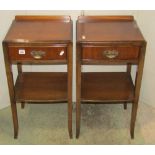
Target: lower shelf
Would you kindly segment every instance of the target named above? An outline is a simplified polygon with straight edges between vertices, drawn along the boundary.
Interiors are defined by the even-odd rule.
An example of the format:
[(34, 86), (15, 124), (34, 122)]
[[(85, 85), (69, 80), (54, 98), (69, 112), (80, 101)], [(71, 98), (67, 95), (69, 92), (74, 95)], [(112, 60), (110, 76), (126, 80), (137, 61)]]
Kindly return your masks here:
[(81, 89), (81, 101), (84, 102), (110, 102), (114, 103), (125, 102), (132, 102), (134, 98), (134, 86), (130, 74), (126, 72), (104, 72), (100, 73), (82, 73), (82, 77), (81, 81), (82, 85)]
[(16, 101), (19, 102), (66, 102), (67, 100), (67, 73), (59, 73), (53, 72), (55, 73), (41, 72), (23, 72), (22, 74), (18, 75), (15, 86)]

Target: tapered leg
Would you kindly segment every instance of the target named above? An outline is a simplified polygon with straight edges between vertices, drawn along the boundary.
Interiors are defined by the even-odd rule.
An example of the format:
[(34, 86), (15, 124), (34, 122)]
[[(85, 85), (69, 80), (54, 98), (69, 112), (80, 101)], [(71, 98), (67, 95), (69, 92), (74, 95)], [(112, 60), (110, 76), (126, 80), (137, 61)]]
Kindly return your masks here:
[[(131, 74), (131, 64), (129, 62), (127, 65), (127, 70), (126, 68), (127, 73)], [(124, 103), (124, 108), (126, 111), (127, 107), (127, 103)]]
[(77, 102), (76, 105), (76, 138), (79, 138), (80, 132), (80, 125), (81, 113), (81, 109), (80, 102)]
[(8, 84), (9, 92), (10, 99), (11, 105), (12, 116), (14, 129), (14, 138), (17, 138), (18, 136), (18, 121), (17, 110), (15, 96), (14, 83), (12, 71), (12, 64), (10, 64), (8, 53), (7, 49), (7, 45), (4, 41), (3, 43), (3, 47), (4, 57), (5, 62), (6, 74)]
[[(131, 74), (131, 64), (129, 62), (127, 65), (127, 70), (126, 68), (127, 73)], [(127, 107), (127, 103), (124, 103), (124, 108), (126, 111)]]
[(127, 107), (127, 103), (124, 103), (124, 108), (126, 111)]
[(72, 61), (72, 51), (73, 53), (72, 48), (72, 44), (69, 44), (68, 49), (68, 130), (70, 138), (71, 138), (73, 137), (72, 132), (72, 64), (73, 66)]
[[(22, 64), (21, 63), (17, 63), (17, 65), (18, 75), (22, 74)], [(21, 108), (24, 109), (25, 105), (25, 103), (23, 102), (21, 102)]]
[(12, 116), (13, 120), (14, 130), (14, 138), (17, 139), (18, 135), (18, 121), (17, 110), (16, 103), (11, 103)]
[(68, 104), (68, 129), (70, 138), (72, 138), (73, 137), (72, 132), (72, 104), (71, 100)]
[(135, 85), (135, 98), (133, 103), (132, 104), (132, 111), (131, 116), (130, 131), (131, 136), (132, 140), (134, 138), (134, 134), (135, 124), (137, 112), (138, 106), (139, 97), (141, 84), (143, 70), (144, 62), (145, 54), (146, 44), (145, 41), (142, 47), (140, 52), (138, 65), (136, 74)]
[(138, 106), (138, 103), (133, 103), (132, 106), (131, 118), (130, 129), (130, 134), (132, 139), (134, 139), (134, 133), (136, 118)]
[(77, 44), (76, 57), (76, 138), (79, 138), (80, 132), (80, 127), (81, 111), (81, 60), (80, 56), (81, 58), (81, 53), (80, 46), (81, 45)]

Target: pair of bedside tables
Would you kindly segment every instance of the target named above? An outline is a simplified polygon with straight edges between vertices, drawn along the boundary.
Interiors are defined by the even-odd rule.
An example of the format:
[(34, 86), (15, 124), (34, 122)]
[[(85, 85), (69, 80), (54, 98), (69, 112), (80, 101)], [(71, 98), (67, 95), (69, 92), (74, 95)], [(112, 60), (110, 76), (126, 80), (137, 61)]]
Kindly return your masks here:
[[(124, 104), (124, 108), (126, 108), (128, 103), (132, 103), (132, 108), (130, 130), (131, 138), (134, 138), (134, 130), (138, 105), (139, 96), (144, 62), (146, 43), (133, 17), (131, 16), (80, 16), (77, 21), (76, 64), (76, 138), (79, 138), (80, 131), (81, 103), (105, 103)], [(19, 101), (24, 109), (25, 103), (68, 103), (68, 129), (70, 138), (72, 138), (72, 69), (72, 22), (70, 16), (16, 16), (3, 42), (3, 47), (6, 70), (11, 104), (14, 129), (14, 138), (17, 138), (18, 134), (18, 121), (16, 103)], [(57, 64), (67, 64), (67, 72), (22, 72), (22, 64), (27, 64), (31, 65), (36, 64), (49, 64), (53, 65)], [(88, 72), (86, 73), (81, 70), (82, 65), (126, 65), (127, 67), (126, 72)], [(15, 84), (14, 83), (12, 68), (13, 63), (17, 65), (18, 75)], [(131, 77), (131, 67), (134, 63), (137, 67), (135, 82), (134, 83)]]

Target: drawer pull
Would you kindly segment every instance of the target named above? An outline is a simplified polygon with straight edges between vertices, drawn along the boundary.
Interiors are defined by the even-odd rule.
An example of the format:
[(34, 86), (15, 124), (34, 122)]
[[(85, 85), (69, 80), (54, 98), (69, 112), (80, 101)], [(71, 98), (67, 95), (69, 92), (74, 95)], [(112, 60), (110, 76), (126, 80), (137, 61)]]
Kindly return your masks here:
[(118, 56), (119, 52), (115, 50), (105, 50), (107, 51), (103, 51), (102, 55), (103, 53), (103, 56), (105, 56), (110, 59), (116, 58)]
[(31, 54), (34, 59), (42, 59), (42, 58), (45, 54), (45, 52), (43, 51), (31, 51)]

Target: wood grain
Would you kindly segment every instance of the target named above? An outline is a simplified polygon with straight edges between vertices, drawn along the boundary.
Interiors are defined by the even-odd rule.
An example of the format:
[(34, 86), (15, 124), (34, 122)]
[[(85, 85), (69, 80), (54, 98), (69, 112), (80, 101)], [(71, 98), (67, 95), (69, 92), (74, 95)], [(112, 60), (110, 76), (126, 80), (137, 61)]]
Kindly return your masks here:
[[(66, 47), (58, 47), (46, 46), (48, 47), (44, 46), (19, 46), (21, 47), (15, 46), (9, 46), (9, 55), (10, 59), (12, 62), (17, 61), (23, 62), (22, 61), (26, 62), (26, 61), (28, 62), (36, 60), (31, 53), (32, 51), (36, 51), (36, 52), (40, 51), (45, 53), (41, 59), (38, 59), (38, 61), (42, 60), (46, 61), (44, 60), (53, 60), (57, 61), (62, 60), (67, 60), (67, 51)], [(25, 52), (25, 54), (19, 54), (19, 50), (24, 50)]]
[(15, 16), (15, 20), (18, 21), (40, 21), (38, 20), (43, 21), (50, 21), (65, 22), (70, 22), (71, 21), (71, 17), (69, 16), (45, 16), (39, 15), (41, 16), (38, 15), (34, 16), (36, 15), (32, 16), (33, 15), (30, 16), (26, 15), (28, 16), (19, 15), (17, 16)]
[(36, 73), (27, 72), (23, 72), (22, 74), (18, 76), (15, 87), (16, 93), (16, 98), (17, 102), (66, 102), (67, 100), (67, 74), (65, 73), (43, 73), (39, 72), (41, 73), (34, 72)]
[[(116, 20), (108, 20), (108, 17), (103, 17), (103, 20), (101, 17), (101, 20), (97, 22), (95, 22), (96, 18), (100, 18), (98, 17), (94, 17), (94, 21), (91, 17), (92, 20), (88, 22), (85, 16), (80, 16), (82, 17), (78, 17), (82, 20), (83, 18), (83, 22), (81, 22), (77, 21), (77, 42), (104, 42), (119, 41), (117, 42), (124, 41), (143, 41), (144, 39), (135, 21), (134, 20), (126, 20), (126, 16), (125, 19), (125, 21), (122, 16), (121, 20), (122, 19), (120, 22), (120, 17), (114, 19)], [(104, 18), (107, 18), (107, 20), (104, 20)], [(130, 19), (130, 17), (128, 18)]]
[[(93, 59), (96, 60), (110, 60), (108, 61), (113, 60), (131, 60), (138, 59), (139, 53), (139, 47), (134, 46), (132, 47), (133, 46), (123, 47), (125, 46), (121, 47), (112, 47), (96, 46), (97, 47), (93, 46), (86, 47), (88, 46), (82, 48), (82, 59), (85, 60), (90, 60), (88, 59), (93, 60)], [(104, 51), (117, 51), (119, 55), (114, 58), (110, 59), (104, 55)]]
[(95, 22), (110, 21), (133, 21), (134, 19), (134, 17), (132, 16), (126, 16), (122, 15), (124, 16), (79, 16), (78, 18), (78, 22)]
[(122, 102), (126, 101), (128, 102), (132, 102), (134, 98), (134, 87), (130, 74), (129, 74), (125, 72), (109, 72), (107, 73), (82, 73), (82, 77), (81, 86), (82, 84), (81, 98), (82, 102), (105, 102), (103, 103), (110, 102), (114, 103), (117, 102)]
[[(41, 20), (19, 20), (23, 18), (21, 17), (17, 17), (18, 20), (15, 20), (13, 21), (9, 31), (8, 32), (4, 40), (5, 41), (10, 42), (21, 43), (26, 42), (24, 43), (33, 42), (50, 42), (54, 41), (61, 42), (61, 41), (66, 42), (70, 42), (72, 39), (72, 22), (62, 22), (58, 20), (58, 22), (55, 22), (51, 20), (47, 20), (48, 18), (47, 16), (43, 16), (42, 18), (38, 17)], [(22, 17), (25, 18), (27, 17)], [(33, 16), (32, 19), (34, 18)], [(64, 19), (66, 18), (65, 16)], [(36, 17), (37, 19), (37, 15)], [(31, 17), (29, 18), (31, 19)], [(61, 16), (60, 18), (62, 18)], [(55, 18), (56, 20), (56, 17)]]

